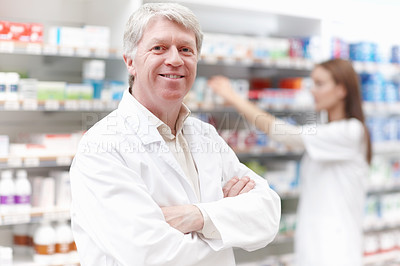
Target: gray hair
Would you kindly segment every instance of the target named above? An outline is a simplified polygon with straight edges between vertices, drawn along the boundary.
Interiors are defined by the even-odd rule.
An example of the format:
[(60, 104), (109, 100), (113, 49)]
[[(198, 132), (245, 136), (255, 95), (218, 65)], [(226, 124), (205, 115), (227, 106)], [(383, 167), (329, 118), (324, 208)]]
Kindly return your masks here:
[(123, 44), (123, 50), (124, 54), (132, 59), (135, 57), (137, 46), (150, 19), (156, 16), (162, 16), (172, 21), (177, 23), (194, 32), (196, 39), (197, 54), (200, 56), (201, 46), (202, 46), (203, 34), (201, 30), (200, 25), (196, 17), (192, 11), (186, 7), (175, 3), (148, 3), (142, 5), (139, 9), (130, 16), (125, 28)]

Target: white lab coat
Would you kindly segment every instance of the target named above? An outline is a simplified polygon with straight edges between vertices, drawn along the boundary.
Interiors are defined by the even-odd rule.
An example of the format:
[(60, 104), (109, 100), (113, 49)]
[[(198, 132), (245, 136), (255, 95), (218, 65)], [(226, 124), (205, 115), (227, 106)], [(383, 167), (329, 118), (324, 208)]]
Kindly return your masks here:
[(354, 118), (316, 126), (316, 128), (306, 127), (302, 136), (306, 152), (302, 160), (301, 179), (301, 195), (297, 213), (298, 219), (295, 243), (297, 266), (362, 266), (362, 224), (368, 167), (366, 160), (366, 152), (365, 133), (362, 123)]
[[(280, 212), (280, 200), (276, 193), (270, 189), (266, 180), (260, 177), (240, 163), (233, 151), (226, 144), (213, 127), (197, 119), (189, 118), (184, 123), (183, 131), (197, 168), (199, 175), (201, 201), (199, 202), (183, 171), (155, 127), (149, 125), (148, 119), (137, 110), (132, 102), (132, 96), (126, 91), (118, 108), (90, 129), (83, 138), (70, 170), (73, 201), (71, 215), (73, 231), (82, 266), (131, 265), (137, 266), (148, 265), (160, 265), (183, 266), (187, 265), (222, 266), (235, 265), (232, 247), (238, 247), (250, 251), (264, 247), (273, 240), (279, 228)], [(204, 209), (221, 235), (221, 239), (206, 239), (199, 233), (183, 234), (167, 224), (159, 206), (170, 206), (196, 203)], [(231, 177), (248, 175), (256, 181), (256, 187), (249, 192), (235, 197), (223, 198), (222, 187)]]

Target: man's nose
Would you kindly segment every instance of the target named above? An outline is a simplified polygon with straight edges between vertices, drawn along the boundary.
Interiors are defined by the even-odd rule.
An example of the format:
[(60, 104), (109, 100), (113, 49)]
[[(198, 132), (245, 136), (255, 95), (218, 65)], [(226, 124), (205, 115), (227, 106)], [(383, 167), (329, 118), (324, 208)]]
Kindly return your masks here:
[(166, 64), (174, 66), (179, 66), (183, 64), (183, 61), (180, 54), (178, 49), (175, 47), (171, 47), (168, 52), (167, 55), (167, 57), (165, 61)]

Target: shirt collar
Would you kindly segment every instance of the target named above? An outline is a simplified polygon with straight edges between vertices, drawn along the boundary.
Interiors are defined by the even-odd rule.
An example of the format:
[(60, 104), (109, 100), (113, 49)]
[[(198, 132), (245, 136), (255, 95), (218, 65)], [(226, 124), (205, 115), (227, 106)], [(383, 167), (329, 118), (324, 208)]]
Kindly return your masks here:
[[(168, 125), (167, 125), (145, 107), (131, 94), (135, 106), (148, 120), (150, 125), (156, 127), (158, 131), (162, 136), (167, 138), (171, 140), (175, 138), (175, 137), (172, 133), (172, 131)], [(182, 130), (185, 120), (190, 116), (191, 112), (187, 106), (183, 103), (182, 103), (178, 116), (175, 127), (176, 127), (176, 135), (180, 134)], [(130, 89), (129, 92), (131, 91)]]

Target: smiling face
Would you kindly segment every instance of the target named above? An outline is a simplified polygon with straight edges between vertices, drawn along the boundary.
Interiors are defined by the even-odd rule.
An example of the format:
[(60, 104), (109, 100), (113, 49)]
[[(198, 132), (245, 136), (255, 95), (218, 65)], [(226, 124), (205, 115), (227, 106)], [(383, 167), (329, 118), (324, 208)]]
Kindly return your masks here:
[(314, 97), (315, 107), (317, 111), (325, 110), (330, 111), (340, 108), (344, 109), (344, 101), (346, 96), (346, 92), (345, 88), (341, 85), (337, 84), (334, 80), (330, 72), (321, 66), (318, 66), (312, 71), (311, 76), (314, 82), (314, 86), (311, 91)]
[(125, 58), (129, 73), (134, 76), (133, 90), (133, 94), (138, 101), (151, 110), (165, 104), (176, 103), (180, 105), (184, 97), (190, 89), (195, 79), (197, 66), (197, 54), (195, 34), (181, 25), (162, 17), (154, 17), (149, 22), (137, 47), (137, 51), (133, 61)]

